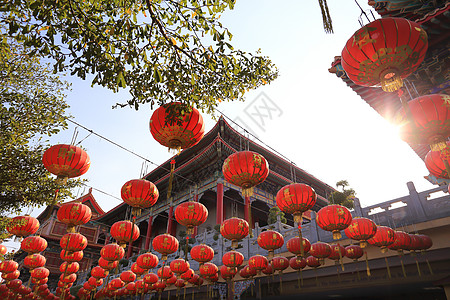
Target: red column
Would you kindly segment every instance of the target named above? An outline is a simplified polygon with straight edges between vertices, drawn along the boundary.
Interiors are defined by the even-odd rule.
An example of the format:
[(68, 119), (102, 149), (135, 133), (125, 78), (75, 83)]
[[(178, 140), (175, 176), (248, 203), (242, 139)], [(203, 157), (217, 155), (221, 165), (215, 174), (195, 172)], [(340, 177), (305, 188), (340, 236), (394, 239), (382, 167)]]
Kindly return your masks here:
[(172, 205), (169, 209), (168, 221), (167, 228), (167, 233), (172, 234), (173, 220), (173, 207)]
[(128, 245), (127, 254), (127, 259), (130, 259), (132, 252), (132, 243), (131, 241)]
[(216, 224), (222, 224), (223, 220), (223, 184), (222, 180), (219, 179), (217, 183), (217, 190), (216, 209)]
[(147, 250), (149, 249), (149, 247), (151, 236), (152, 224), (153, 220), (153, 216), (151, 215), (150, 215), (148, 220), (148, 224), (146, 238), (145, 245), (144, 249)]

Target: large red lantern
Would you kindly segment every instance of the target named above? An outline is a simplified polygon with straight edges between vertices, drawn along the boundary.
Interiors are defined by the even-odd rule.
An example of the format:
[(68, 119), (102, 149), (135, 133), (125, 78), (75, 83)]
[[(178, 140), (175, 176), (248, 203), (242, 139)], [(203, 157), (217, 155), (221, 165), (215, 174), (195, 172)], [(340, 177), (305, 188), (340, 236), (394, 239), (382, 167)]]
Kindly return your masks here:
[(70, 274), (78, 272), (80, 267), (78, 262), (63, 262), (60, 266), (60, 272), (63, 273)]
[(236, 268), (240, 266), (243, 263), (244, 259), (244, 255), (241, 253), (233, 250), (228, 252), (227, 252), (223, 255), (222, 260), (223, 264), (227, 267), (231, 269), (232, 268)]
[(384, 253), (388, 251), (387, 245), (388, 246), (395, 242), (394, 230), (392, 228), (384, 226), (377, 226), (377, 230), (375, 235), (371, 238), (367, 240), (368, 243), (375, 246), (381, 247), (381, 252)]
[(169, 148), (170, 149), (185, 149), (191, 147), (199, 142), (203, 136), (205, 130), (202, 116), (196, 108), (188, 106), (178, 102), (172, 102), (163, 105), (154, 111), (150, 120), (150, 131), (155, 140), (159, 142), (160, 144)]
[(311, 245), (310, 254), (314, 257), (318, 258), (320, 260), (321, 264), (324, 264), (324, 259), (327, 258), (327, 256), (328, 258), (332, 251), (330, 246), (328, 243), (320, 242), (316, 242)]
[(356, 245), (350, 245), (346, 247), (345, 248), (345, 256), (356, 261), (364, 255), (364, 251), (363, 250), (360, 246)]
[(16, 270), (11, 272), (5, 273), (3, 273), (1, 277), (6, 281), (8, 281), (16, 279), (20, 276), (20, 271)]
[(209, 246), (204, 244), (193, 246), (190, 252), (192, 259), (193, 259), (201, 264), (211, 261), (214, 257), (214, 250), (210, 247)]
[(31, 270), (36, 268), (45, 266), (46, 262), (46, 258), (45, 257), (41, 255), (36, 253), (37, 254), (31, 254), (25, 257), (24, 262), (24, 266)]
[(118, 265), (119, 261), (118, 260), (114, 261), (110, 261), (106, 260), (101, 257), (100, 257), (98, 261), (98, 265), (104, 269), (109, 270), (115, 269)]
[(48, 269), (44, 267), (40, 267), (32, 270), (30, 272), (31, 277), (39, 279), (43, 279), (48, 277), (50, 273)]
[(70, 252), (68, 251), (62, 250), (60, 253), (60, 258), (65, 261), (72, 262), (78, 262), (82, 260), (84, 255), (83, 251)]
[(177, 276), (179, 276), (183, 273), (190, 269), (190, 265), (189, 262), (183, 259), (174, 259), (170, 264), (170, 268), (172, 271), (172, 272), (177, 274)]
[(0, 263), (0, 272), (3, 273), (10, 273), (16, 271), (18, 268), (18, 263), (12, 260), (6, 260)]
[(319, 227), (327, 231), (332, 231), (334, 239), (340, 239), (342, 236), (340, 231), (345, 229), (351, 224), (352, 218), (350, 211), (346, 207), (339, 205), (329, 205), (324, 207), (319, 210), (316, 217), (316, 221)]
[(364, 249), (367, 245), (367, 240), (374, 236), (377, 230), (377, 226), (372, 220), (365, 218), (359, 217), (355, 217), (350, 225), (344, 230), (347, 237), (356, 240), (360, 240), (360, 246)]
[(298, 271), (306, 267), (306, 259), (297, 257), (293, 257), (289, 260), (289, 264), (291, 268)]
[(310, 267), (312, 268), (316, 268), (320, 266), (321, 264), (320, 260), (318, 260), (320, 259), (311, 255), (306, 258), (306, 264)]
[(220, 227), (220, 232), (223, 237), (227, 239), (232, 241), (232, 248), (234, 249), (238, 246), (238, 242), (244, 238), (249, 234), (249, 224), (245, 220), (238, 218), (235, 217), (224, 220)]
[(402, 107), (397, 114), (396, 121), (400, 125), (399, 132), (402, 139), (411, 144), (429, 144), (433, 152), (447, 148), (445, 140), (450, 136), (450, 96), (442, 94), (433, 94), (419, 97), (407, 102), (409, 108), (410, 114), (406, 114)]
[(151, 182), (147, 180), (143, 179), (135, 179), (127, 182), (122, 186), (121, 193), (122, 200), (127, 204), (133, 207), (133, 213), (135, 216), (140, 215), (141, 208), (142, 209), (148, 208), (154, 205), (157, 201), (159, 196), (159, 192), (156, 186)]
[(208, 278), (215, 275), (218, 271), (218, 267), (215, 264), (208, 262), (200, 266), (199, 269), (200, 276), (205, 277), (203, 278)]
[(127, 283), (132, 282), (136, 279), (136, 274), (135, 274), (131, 271), (125, 271), (121, 273), (120, 278), (123, 282)]
[(268, 231), (261, 232), (258, 237), (257, 242), (260, 247), (266, 250), (268, 250), (268, 258), (270, 259), (272, 258), (274, 254), (274, 250), (278, 249), (282, 247), (284, 243), (284, 239), (282, 235), (278, 232), (271, 230), (266, 230)]
[(242, 188), (242, 192), (244, 196), (251, 196), (253, 187), (263, 182), (267, 177), (269, 173), (269, 167), (265, 158), (260, 154), (250, 151), (242, 151), (240, 152), (236, 152), (225, 159), (222, 170), (225, 180), (232, 184), (236, 185)]
[(273, 268), (275, 271), (279, 271), (280, 273), (288, 267), (289, 267), (289, 260), (285, 257), (281, 256), (277, 256), (272, 259), (272, 264)]
[(170, 267), (171, 266), (164, 266), (160, 268), (159, 268), (157, 272), (158, 277), (164, 280), (168, 280), (167, 279), (172, 277), (173, 275), (173, 273)]
[(180, 277), (182, 277), (180, 278), (187, 281), (189, 280), (195, 275), (194, 271), (192, 269), (188, 269), (186, 272), (182, 273)]
[(345, 47), (342, 52), (342, 58), (341, 63), (347, 75), (355, 84), (363, 86), (374, 86), (381, 85), (382, 89), (387, 92), (392, 92), (397, 90), (402, 87), (403, 83), (402, 79), (414, 72), (423, 60), (427, 50), (428, 45), (427, 34), (418, 24), (403, 18), (393, 18), (389, 17), (376, 20), (357, 30), (347, 42)]
[(141, 268), (147, 270), (156, 267), (159, 262), (159, 260), (157, 256), (149, 252), (147, 253), (146, 253), (139, 255), (136, 261), (136, 264)]
[[(298, 257), (303, 256), (304, 254), (309, 252), (311, 245), (308, 239), (307, 238), (293, 237), (286, 244), (288, 251), (294, 254)], [(303, 246), (303, 255), (302, 252), (302, 248)], [(301, 240), (303, 245), (301, 246)]]
[(104, 269), (99, 266), (95, 266), (91, 271), (91, 276), (97, 279), (102, 278), (106, 278), (108, 276), (109, 272), (109, 271)]
[(249, 268), (250, 268), (257, 271), (259, 275), (261, 272), (261, 271), (267, 267), (269, 263), (268, 264), (268, 260), (265, 256), (259, 255), (254, 255), (249, 259), (248, 264)]
[(16, 216), (18, 217), (14, 217), (6, 227), (6, 228), (9, 233), (14, 235), (20, 238), (23, 237), (36, 233), (40, 226), (39, 222), (36, 218), (29, 216)]
[(87, 246), (88, 242), (86, 237), (78, 233), (67, 233), (61, 238), (60, 243), (61, 248), (65, 250), (70, 252), (73, 251), (79, 251), (84, 250)]
[(110, 262), (117, 261), (123, 258), (125, 253), (124, 249), (121, 247), (116, 243), (112, 243), (107, 245), (103, 246), (100, 252), (101, 258)]
[(283, 187), (277, 192), (276, 199), (277, 206), (285, 213), (289, 213), (294, 215), (294, 221), (300, 225), (302, 221), (302, 213), (307, 211), (313, 207), (317, 199), (317, 195), (313, 188), (305, 184), (299, 183), (294, 183)]
[(149, 273), (145, 275), (143, 279), (145, 283), (149, 284), (150, 285), (154, 284), (155, 283), (159, 280), (158, 276), (154, 273)]
[(404, 250), (405, 250), (409, 248), (411, 238), (410, 238), (409, 234), (406, 233), (402, 231), (394, 231), (394, 242), (391, 244), (387, 246), (387, 248), (393, 250), (397, 250), (401, 255), (403, 249)]
[(71, 145), (59, 144), (51, 147), (45, 151), (42, 160), (45, 167), (49, 172), (57, 176), (58, 179), (64, 183), (66, 182), (68, 178), (72, 178), (80, 176), (87, 172), (90, 166), (90, 159), (87, 153), (82, 149), (78, 147)]
[(75, 226), (86, 224), (91, 218), (92, 214), (91, 210), (88, 206), (81, 203), (66, 203), (61, 206), (58, 210), (57, 215), (58, 220), (63, 223), (67, 224), (67, 232), (75, 232)]
[(175, 212), (175, 217), (178, 223), (182, 225), (187, 227), (187, 234), (191, 236), (194, 232), (194, 227), (200, 225), (204, 223), (208, 217), (208, 211), (206, 207), (202, 204), (198, 202), (193, 201), (189, 201), (180, 204), (176, 207)]
[(46, 240), (39, 236), (29, 236), (24, 239), (21, 243), (21, 249), (29, 254), (39, 253), (40, 252), (44, 251), (47, 247), (48, 244)]
[(111, 227), (110, 232), (112, 237), (118, 242), (121, 247), (125, 248), (127, 243), (131, 241), (134, 241), (138, 239), (140, 235), (140, 231), (137, 225), (129, 221), (119, 221), (114, 223)]
[(162, 260), (166, 260), (168, 254), (171, 254), (177, 251), (179, 246), (179, 242), (176, 238), (169, 234), (160, 234), (153, 239), (152, 244), (154, 250), (162, 254)]
[[(440, 178), (449, 179), (450, 177), (446, 169), (445, 165), (446, 163), (450, 163), (448, 158), (441, 155), (441, 151), (432, 151), (430, 150), (425, 157), (425, 164), (430, 174), (438, 178)], [(443, 159), (447, 160), (445, 164)], [(447, 146), (449, 146), (448, 144), (447, 142)]]

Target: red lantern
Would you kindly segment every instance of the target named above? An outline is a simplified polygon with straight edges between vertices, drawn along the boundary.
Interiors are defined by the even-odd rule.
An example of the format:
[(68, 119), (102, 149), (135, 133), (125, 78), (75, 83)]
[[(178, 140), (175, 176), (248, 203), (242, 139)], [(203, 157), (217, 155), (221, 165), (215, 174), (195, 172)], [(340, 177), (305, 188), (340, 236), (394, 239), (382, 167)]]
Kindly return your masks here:
[(44, 267), (38, 267), (40, 268), (36, 268), (30, 271), (31, 277), (39, 279), (43, 279), (48, 277), (50, 273), (48, 269)]
[(120, 278), (123, 282), (127, 283), (132, 282), (136, 279), (136, 274), (135, 274), (131, 271), (125, 271), (121, 273)]
[(125, 287), (127, 290), (129, 295), (134, 295), (136, 292), (136, 286), (134, 282), (130, 282), (128, 283), (127, 283)]
[(68, 178), (72, 178), (80, 176), (87, 172), (90, 166), (90, 159), (87, 153), (82, 149), (78, 147), (71, 145), (59, 144), (51, 147), (45, 151), (42, 160), (45, 167), (49, 172), (55, 175), (64, 183), (66, 182)]
[(228, 280), (232, 279), (235, 275), (237, 272), (237, 268), (230, 268), (224, 265), (220, 267), (220, 274), (223, 279)]
[(208, 262), (199, 267), (200, 276), (205, 277), (203, 278), (208, 278), (215, 275), (218, 271), (218, 267), (215, 264)]
[(139, 292), (143, 293), (144, 288), (145, 290), (145, 285), (146, 285), (143, 280), (139, 280), (135, 282), (136, 286), (136, 290)]
[(98, 265), (102, 268), (108, 270), (110, 270), (115, 269), (118, 265), (119, 261), (110, 261), (106, 260), (101, 257), (100, 257), (98, 261)]
[(74, 262), (70, 263), (68, 262), (64, 262), (60, 265), (60, 269), (59, 267), (61, 273), (69, 274), (76, 273), (78, 272), (80, 267), (78, 262)]
[(8, 281), (16, 279), (20, 276), (20, 272), (17, 270), (15, 271), (10, 272), (6, 273), (3, 273), (1, 277), (6, 281)]
[(268, 265), (268, 260), (265, 256), (259, 255), (253, 255), (249, 260), (248, 264), (249, 268), (256, 270), (258, 273), (259, 274), (260, 274), (262, 270), (266, 268)]
[(177, 251), (179, 246), (179, 242), (176, 238), (169, 234), (160, 234), (153, 239), (152, 244), (154, 250), (162, 254), (162, 260), (166, 260), (168, 254), (171, 254)]
[(199, 275), (195, 274), (194, 275), (188, 282), (194, 285), (200, 286), (203, 282), (203, 280)]
[(16, 271), (18, 268), (18, 263), (14, 261), (10, 260), (6, 260), (0, 263), (0, 272), (3, 273), (10, 273)]
[(356, 240), (360, 240), (360, 246), (364, 249), (367, 245), (367, 240), (374, 236), (377, 230), (377, 226), (372, 220), (365, 218), (360, 217), (360, 218), (355, 217), (350, 225), (344, 230), (347, 237)]
[(418, 251), (422, 249), (423, 248), (423, 244), (422, 240), (418, 235), (414, 234), (409, 234), (410, 238), (410, 243), (407, 250), (411, 251), (412, 252)]
[(48, 245), (46, 240), (39, 236), (29, 236), (24, 239), (21, 243), (21, 249), (29, 254), (31, 254), (38, 253), (43, 251), (47, 248), (47, 244)]
[(178, 223), (182, 225), (187, 227), (187, 234), (191, 236), (194, 232), (194, 227), (200, 225), (204, 223), (208, 217), (208, 211), (206, 207), (202, 204), (198, 202), (193, 201), (189, 201), (180, 204), (176, 207), (175, 212), (175, 217)]
[(350, 245), (346, 247), (345, 248), (345, 256), (356, 261), (364, 255), (364, 252), (360, 246), (356, 245)]
[(244, 259), (244, 255), (239, 252), (233, 250), (224, 254), (222, 258), (222, 261), (224, 265), (231, 269), (232, 268), (236, 268), (240, 266), (243, 263)]
[(160, 293), (162, 293), (162, 292), (166, 287), (166, 283), (162, 282), (164, 281), (159, 281), (155, 283), (154, 283), (152, 288), (156, 291)]
[(110, 262), (117, 261), (123, 258), (125, 253), (124, 249), (121, 247), (116, 243), (112, 243), (107, 245), (103, 246), (100, 252), (101, 258)]
[(58, 220), (63, 223), (67, 224), (67, 232), (75, 232), (75, 226), (86, 224), (91, 218), (92, 214), (91, 210), (88, 206), (81, 203), (66, 203), (61, 206), (58, 210), (57, 215)]
[(268, 275), (272, 275), (274, 272), (273, 268), (271, 263), (269, 263), (267, 267), (263, 270), (262, 271), (263, 274)]
[(40, 279), (35, 278), (31, 278), (31, 282), (34, 284), (39, 285), (43, 285), (47, 283), (48, 282), (48, 278)]
[(267, 177), (269, 173), (269, 167), (265, 158), (260, 154), (250, 151), (243, 151), (237, 152), (225, 159), (222, 170), (225, 180), (232, 184), (236, 185), (242, 188), (242, 194), (245, 196), (251, 196), (253, 193), (253, 187), (263, 182)]
[(91, 272), (91, 276), (97, 279), (102, 278), (106, 278), (108, 276), (109, 272), (109, 271), (104, 269), (99, 266), (95, 266), (97, 267), (92, 268)]
[(67, 251), (72, 252), (84, 250), (87, 246), (88, 242), (86, 237), (78, 233), (67, 233), (61, 238), (60, 243), (61, 248)]
[(352, 80), (355, 84), (363, 86), (374, 86), (381, 85), (382, 89), (387, 92), (392, 92), (397, 90), (403, 86), (403, 79), (416, 70), (424, 58), (428, 47), (427, 34), (418, 24), (403, 18), (393, 18), (389, 17), (376, 20), (357, 30), (347, 42), (345, 47), (342, 52), (342, 66), (350, 80)]
[(314, 268), (316, 268), (320, 266), (321, 264), (320, 260), (319, 259), (319, 258), (312, 256), (308, 256), (306, 259), (306, 263), (309, 267)]
[(316, 219), (317, 223), (319, 227), (326, 231), (332, 231), (333, 235), (333, 239), (338, 239), (342, 238), (340, 231), (345, 229), (351, 224), (352, 218), (350, 211), (346, 207), (339, 205), (329, 205), (320, 209), (317, 214)]
[(62, 275), (61, 273), (60, 278), (59, 280), (65, 283), (72, 283), (76, 281), (77, 277), (78, 276), (74, 273), (70, 274), (67, 275), (65, 277), (63, 273)]
[(332, 244), (330, 245), (331, 249), (331, 252), (329, 256), (328, 257), (329, 259), (337, 261), (338, 260), (342, 260), (343, 256), (344, 258), (346, 254), (346, 250), (345, 247), (344, 247), (337, 243), (338, 244)]
[(45, 266), (46, 262), (46, 258), (43, 256), (39, 254), (33, 254), (26, 256), (24, 260), (24, 266), (30, 269), (31, 270), (36, 268)]
[(289, 213), (294, 215), (294, 221), (300, 225), (302, 221), (302, 213), (307, 211), (311, 209), (315, 204), (317, 199), (317, 195), (313, 188), (305, 184), (297, 183), (287, 185), (282, 188), (277, 192), (276, 199), (277, 206), (285, 213)]
[[(205, 130), (202, 116), (196, 108), (187, 106), (178, 102), (172, 102), (163, 105), (154, 111), (150, 120), (150, 130), (154, 139), (164, 146), (169, 147), (169, 149), (185, 149), (193, 146), (199, 142), (202, 138)], [(172, 120), (170, 117), (172, 114)]]
[(12, 280), (6, 283), (6, 285), (9, 289), (14, 290), (18, 289), (22, 284), (22, 281), (19, 279), (16, 279)]
[(201, 264), (212, 260), (214, 256), (214, 250), (210, 247), (204, 244), (200, 244), (193, 247), (190, 252), (192, 259), (193, 259)]
[(400, 124), (400, 135), (402, 139), (411, 144), (429, 144), (432, 150), (435, 151), (441, 150), (447, 148), (447, 145), (445, 141), (450, 135), (450, 114), (449, 95), (439, 94), (434, 94), (432, 95), (426, 95), (419, 97), (407, 102), (410, 112), (410, 116), (409, 118), (402, 107), (397, 114), (397, 123)]
[(21, 285), (17, 290), (18, 293), (24, 296), (30, 294), (32, 290), (30, 290), (32, 289), (23, 285)]
[(190, 265), (188, 261), (186, 261), (183, 259), (174, 259), (170, 264), (170, 269), (179, 276), (183, 273), (190, 269)]
[(395, 241), (394, 230), (389, 227), (383, 226), (377, 226), (377, 230), (375, 235), (371, 238), (367, 240), (368, 243), (375, 246), (381, 247), (381, 252), (384, 253), (388, 251), (387, 246), (392, 244)]
[(405, 250), (409, 248), (411, 238), (410, 237), (407, 233), (400, 231), (394, 231), (394, 242), (391, 244), (387, 246), (387, 248), (393, 250), (397, 250), (401, 255), (403, 249), (404, 250)]
[(82, 260), (83, 258), (83, 251), (70, 252), (63, 250), (62, 250), (60, 254), (60, 258), (65, 261), (72, 262), (77, 262)]
[(289, 264), (292, 269), (296, 270), (300, 270), (306, 267), (307, 263), (306, 264), (306, 259), (297, 257), (293, 257), (289, 260)]
[(147, 270), (140, 267), (139, 266), (137, 263), (133, 263), (131, 267), (131, 271), (137, 275), (138, 276), (140, 276), (147, 272)]
[(133, 207), (133, 215), (140, 215), (141, 208), (142, 209), (148, 208), (154, 205), (157, 201), (159, 196), (159, 192), (156, 186), (151, 182), (147, 180), (143, 179), (137, 179), (129, 181), (124, 184), (121, 190), (121, 196), (123, 201), (127, 204)]
[(274, 254), (274, 250), (278, 249), (282, 247), (284, 243), (284, 239), (282, 235), (278, 232), (271, 230), (266, 230), (268, 231), (261, 232), (257, 239), (258, 245), (262, 248), (266, 250), (268, 250), (268, 258), (270, 259), (272, 258)]
[(243, 278), (249, 278), (257, 275), (257, 271), (255, 269), (251, 268), (248, 265), (239, 271), (239, 275)]
[(158, 280), (158, 276), (156, 274), (152, 273), (149, 273), (145, 275), (143, 279), (145, 283), (149, 284), (150, 285), (151, 285), (157, 282)]
[(238, 246), (238, 242), (244, 238), (249, 234), (249, 224), (245, 220), (238, 218), (232, 217), (234, 218), (227, 219), (221, 224), (220, 229), (221, 234), (224, 238), (232, 241), (232, 248), (234, 249)]
[(280, 273), (284, 270), (289, 266), (289, 260), (285, 257), (281, 256), (277, 256), (272, 259), (272, 265), (275, 271), (279, 271)]
[(186, 284), (184, 280), (182, 279), (177, 279), (177, 280), (174, 285), (178, 288), (176, 289), (180, 289), (183, 288)]
[(113, 238), (118, 242), (121, 247), (125, 248), (127, 243), (131, 241), (134, 241), (138, 239), (140, 235), (140, 231), (137, 225), (136, 225), (129, 221), (119, 221), (114, 223), (111, 227), (110, 232)]
[(29, 216), (16, 216), (18, 217), (14, 217), (6, 227), (7, 231), (11, 234), (16, 236), (20, 238), (23, 237), (36, 233), (40, 226), (39, 222), (36, 218)]
[(311, 245), (310, 254), (320, 260), (321, 264), (324, 264), (324, 259), (328, 257), (331, 253), (331, 248), (329, 244), (322, 242), (317, 242)]
[(171, 266), (164, 266), (159, 269), (158, 268), (157, 274), (161, 279), (166, 280), (169, 278), (171, 278), (173, 275), (173, 273), (170, 267)]
[(302, 256), (300, 240), (303, 244), (303, 251), (304, 253), (308, 253), (310, 249), (311, 245), (308, 239), (307, 238), (293, 237), (286, 244), (288, 251), (294, 254), (298, 257)]
[(139, 255), (136, 261), (136, 264), (141, 268), (147, 270), (156, 267), (159, 262), (159, 260), (157, 256), (149, 252), (147, 253), (146, 253)]
[(186, 272), (182, 273), (180, 277), (182, 277), (180, 278), (187, 281), (189, 280), (195, 275), (194, 271), (192, 269), (188, 269)]
[(97, 279), (93, 277), (90, 277), (88, 280), (89, 284), (92, 286), (97, 286), (97, 287), (102, 285), (103, 284), (103, 280), (101, 279)]
[(433, 244), (432, 240), (429, 236), (425, 235), (419, 235), (421, 234), (417, 235), (421, 240), (422, 242), (422, 250), (427, 250), (433, 246)]

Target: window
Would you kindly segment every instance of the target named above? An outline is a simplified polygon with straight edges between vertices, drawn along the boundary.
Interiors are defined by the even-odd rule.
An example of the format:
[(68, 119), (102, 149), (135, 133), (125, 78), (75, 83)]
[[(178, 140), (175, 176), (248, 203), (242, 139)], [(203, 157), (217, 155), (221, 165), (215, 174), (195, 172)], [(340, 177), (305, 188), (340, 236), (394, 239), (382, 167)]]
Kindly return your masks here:
[(94, 243), (95, 241), (96, 229), (84, 227), (80, 227), (80, 228), (79, 232), (86, 237), (88, 241)]
[(63, 223), (57, 221), (54, 225), (52, 231), (53, 234), (58, 235), (62, 235), (66, 234), (67, 225)]

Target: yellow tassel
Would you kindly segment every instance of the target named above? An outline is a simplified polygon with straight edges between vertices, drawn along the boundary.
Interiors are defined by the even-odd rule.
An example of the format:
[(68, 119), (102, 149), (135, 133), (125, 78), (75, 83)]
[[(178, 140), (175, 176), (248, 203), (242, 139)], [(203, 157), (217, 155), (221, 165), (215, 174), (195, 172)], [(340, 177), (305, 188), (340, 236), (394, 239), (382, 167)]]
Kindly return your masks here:
[(419, 276), (419, 277), (423, 276), (421, 274), (421, 272), (418, 260), (416, 258), (416, 264)]
[(344, 271), (344, 267), (342, 255), (340, 246), (338, 243), (338, 246), (339, 260), (342, 270), (343, 271)]
[(389, 265), (388, 262), (387, 257), (385, 257), (385, 260), (387, 268), (389, 279), (391, 279), (392, 278)]
[(428, 266), (431, 276), (432, 275), (434, 274), (432, 270), (431, 266), (427, 258), (426, 257), (426, 262)]
[(244, 197), (246, 197), (249, 196), (247, 197), (253, 196), (254, 193), (253, 188), (254, 187), (250, 187), (248, 188), (242, 188), (242, 193)]
[(371, 276), (371, 274), (368, 261), (367, 251), (363, 251), (365, 252), (365, 254), (366, 268), (367, 276)]
[(403, 275), (406, 279), (407, 276), (406, 271), (404, 265), (402, 257), (400, 255), (401, 264)]

